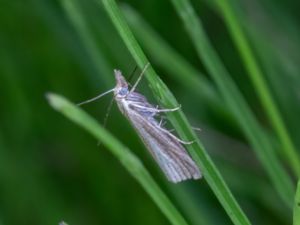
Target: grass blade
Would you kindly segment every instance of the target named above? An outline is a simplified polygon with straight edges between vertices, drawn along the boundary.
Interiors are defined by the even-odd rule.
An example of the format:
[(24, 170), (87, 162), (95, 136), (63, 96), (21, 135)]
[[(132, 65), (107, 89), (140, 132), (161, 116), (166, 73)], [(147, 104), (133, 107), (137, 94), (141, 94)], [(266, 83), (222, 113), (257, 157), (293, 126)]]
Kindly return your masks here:
[(300, 225), (300, 181), (298, 181), (297, 189), (296, 191), (294, 203), (293, 222), (293, 225)]
[(216, 112), (227, 118), (231, 116), (225, 108), (220, 96), (217, 93), (216, 88), (212, 84), (206, 77), (205, 75), (200, 72), (195, 68), (187, 61), (157, 34), (143, 19), (133, 8), (128, 5), (123, 5), (122, 10), (130, 26), (133, 30), (138, 39), (147, 52), (153, 60), (155, 64), (160, 66), (166, 70), (171, 76), (170, 77), (174, 79), (182, 85), (185, 85), (186, 89), (192, 91), (203, 101), (207, 102), (209, 106)]
[[(65, 11), (74, 27), (81, 38), (81, 40), (89, 53), (94, 63), (99, 59), (101, 60), (104, 57), (98, 57), (99, 52), (94, 52), (97, 46), (93, 37), (93, 34), (89, 31), (86, 20), (87, 19), (82, 11), (79, 6), (79, 3), (75, 1), (63, 1), (62, 4)], [(209, 220), (205, 217), (207, 216), (203, 213), (199, 212), (199, 207), (191, 199), (187, 201), (187, 198), (192, 198), (184, 193), (185, 189), (178, 189), (178, 186), (175, 187), (168, 185), (176, 199), (179, 200), (180, 204), (184, 211), (184, 214), (188, 216), (190, 221), (191, 221), (195, 224), (210, 224)], [(194, 85), (195, 89), (199, 93), (204, 94), (205, 97), (217, 101), (217, 97), (212, 89), (212, 88), (206, 86), (208, 81), (204, 79), (202, 80), (194, 76), (194, 80), (192, 77), (190, 84), (194, 84), (196, 79), (197, 83), (203, 86), (201, 92), (199, 92), (198, 86)], [(96, 66), (100, 74), (104, 73), (108, 70), (106, 68), (102, 69), (101, 63)], [(105, 74), (112, 74), (110, 72)], [(81, 35), (82, 32), (85, 35)], [(220, 100), (218, 104), (221, 104)]]
[(153, 31), (150, 27), (136, 11), (128, 5), (122, 5), (122, 10), (130, 26), (133, 30), (138, 39), (141, 40), (142, 46), (146, 48), (147, 52), (155, 62), (157, 64), (165, 68), (177, 81), (198, 93), (198, 95), (205, 96), (212, 105), (216, 105), (218, 106), (222, 104), (221, 101), (220, 96), (217, 96), (216, 91), (208, 79), (191, 65), (180, 55), (173, 49)]
[(61, 0), (61, 4), (74, 28), (82, 41), (86, 50), (94, 64), (98, 72), (102, 79), (100, 80), (107, 86), (105, 87), (110, 87), (112, 80), (110, 76), (112, 69), (108, 66), (109, 64), (105, 58), (98, 49), (99, 49), (94, 38), (85, 21), (82, 14), (81, 15), (80, 7), (79, 3), (75, 0), (69, 1), (71, 0)]
[(69, 119), (88, 131), (90, 133), (96, 138), (102, 142), (123, 165), (128, 171), (142, 186), (166, 216), (172, 224), (177, 225), (187, 225), (185, 220), (169, 199), (160, 188), (137, 157), (128, 149), (97, 123), (97, 121), (92, 118), (86, 113), (64, 98), (58, 95), (54, 94), (48, 94), (47, 97), (52, 107), (63, 114)]
[(281, 149), (294, 173), (299, 177), (300, 175), (300, 164), (299, 157), (297, 153), (294, 145), (290, 137), (276, 105), (265, 81), (262, 72), (257, 63), (251, 48), (244, 34), (236, 16), (233, 8), (228, 0), (224, 0), (220, 1), (216, 1), (223, 16), (226, 25), (236, 46), (253, 83), (256, 90), (264, 108), (266, 112), (282, 146)]
[[(188, 149), (196, 162), (200, 167), (207, 181), (211, 188), (231, 219), (236, 224), (250, 224), (250, 223), (233, 196), (225, 182), (201, 143), (197, 138), (186, 118), (182, 112), (168, 114), (173, 125), (180, 135), (183, 138), (187, 140), (197, 140), (195, 144), (189, 146)], [(137, 64), (142, 70), (148, 61), (129, 28), (119, 8), (114, 0), (103, 0), (98, 2), (103, 4), (114, 25), (122, 38)], [(146, 71), (147, 78), (152, 89), (155, 94), (155, 96), (162, 105), (168, 107), (173, 107), (178, 105), (177, 101), (162, 81), (161, 81), (152, 67), (151, 67)]]
[(209, 41), (201, 24), (201, 22), (198, 18), (193, 8), (188, 0), (171, 0), (177, 12), (183, 21), (188, 33), (193, 41), (199, 56), (203, 60), (204, 64), (215, 82), (216, 83), (228, 106), (238, 121), (254, 150), (268, 174), (279, 194), (285, 203), (290, 207), (293, 197), (294, 188), (291, 180), (274, 151), (271, 144), (253, 114), (242, 95), (235, 84)]

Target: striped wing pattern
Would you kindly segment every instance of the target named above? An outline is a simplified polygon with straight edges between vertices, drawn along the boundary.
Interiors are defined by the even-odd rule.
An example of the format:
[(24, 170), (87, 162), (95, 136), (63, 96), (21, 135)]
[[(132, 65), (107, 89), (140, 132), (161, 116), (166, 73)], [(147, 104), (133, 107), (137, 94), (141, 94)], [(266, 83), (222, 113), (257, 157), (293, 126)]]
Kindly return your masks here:
[[(168, 135), (168, 131), (164, 132), (161, 131), (162, 128), (156, 124), (149, 122), (146, 118), (135, 112), (131, 110), (131, 112), (125, 112), (127, 117), (131, 122), (139, 135), (148, 149), (163, 171), (168, 179), (172, 182), (176, 183), (184, 180), (191, 179), (197, 179), (201, 178), (201, 174), (197, 166), (179, 142), (170, 135)], [(128, 107), (127, 110), (130, 110)]]

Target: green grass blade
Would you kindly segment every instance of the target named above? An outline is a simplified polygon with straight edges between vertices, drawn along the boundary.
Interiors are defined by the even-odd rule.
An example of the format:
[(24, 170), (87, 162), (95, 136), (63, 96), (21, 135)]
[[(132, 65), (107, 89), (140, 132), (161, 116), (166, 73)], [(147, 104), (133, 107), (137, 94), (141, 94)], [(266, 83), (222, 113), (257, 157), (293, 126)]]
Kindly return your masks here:
[(214, 225), (215, 223), (214, 221), (207, 212), (206, 201), (201, 201), (201, 204), (190, 192), (190, 188), (189, 190), (186, 186), (176, 185), (167, 185), (168, 189), (171, 191), (172, 195), (176, 201), (180, 204), (180, 209), (181, 207), (182, 211), (191, 224), (195, 224)]
[(230, 112), (224, 104), (221, 97), (218, 93), (216, 89), (203, 73), (200, 72), (177, 52), (152, 29), (149, 25), (138, 13), (138, 12), (128, 5), (123, 5), (122, 10), (130, 26), (133, 30), (138, 40), (155, 63), (166, 70), (168, 75), (179, 83), (180, 85), (185, 86), (186, 90), (190, 91), (199, 98), (199, 102), (205, 103), (216, 113), (227, 121), (233, 126), (237, 123)]
[(80, 10), (80, 6), (77, 0), (61, 0), (61, 3), (65, 12), (80, 38), (84, 46), (92, 61), (95, 66), (97, 71), (101, 77), (101, 82), (105, 84), (108, 87), (110, 87), (112, 80), (111, 76), (108, 75), (111, 74), (112, 68), (109, 68), (109, 64), (105, 58), (100, 52), (95, 40), (92, 35)]
[(131, 28), (133, 29), (134, 33), (141, 42), (143, 47), (146, 49), (155, 63), (163, 67), (181, 84), (186, 85), (190, 89), (194, 89), (198, 96), (204, 96), (213, 105), (221, 106), (221, 101), (220, 96), (217, 95), (215, 89), (209, 80), (195, 68), (190, 64), (180, 55), (173, 49), (157, 34), (154, 31), (133, 8), (128, 5), (123, 5), (122, 10)]
[[(183, 113), (181, 111), (175, 113), (169, 114), (169, 118), (181, 137), (187, 140), (197, 140), (195, 144), (189, 146), (188, 149), (194, 159), (201, 169), (209, 185), (231, 219), (236, 224), (250, 224), (244, 213), (239, 206), (229, 189), (222, 177), (207, 153), (206, 152), (203, 146), (196, 136)], [(148, 61), (129, 28), (119, 8), (114, 0), (103, 0), (98, 2), (103, 4), (113, 23), (139, 67), (143, 69)], [(152, 67), (150, 67), (146, 72), (146, 78), (147, 78), (156, 98), (166, 107), (173, 107), (178, 105), (177, 101), (162, 81), (161, 81)]]
[[(261, 62), (264, 71), (264, 75), (266, 76), (270, 86), (278, 103), (279, 108), (281, 111), (285, 121), (285, 123), (289, 129), (291, 137), (296, 147), (299, 146), (300, 136), (300, 128), (297, 121), (298, 121), (300, 112), (300, 107), (294, 107), (298, 105), (297, 90), (299, 86), (296, 79), (299, 72), (294, 71), (290, 71), (290, 67), (283, 63), (287, 61), (291, 62), (289, 58), (279, 53), (280, 49), (270, 43), (269, 36), (262, 34), (261, 29), (257, 31), (255, 28), (251, 29), (248, 27), (247, 37), (250, 37), (251, 45), (255, 47), (255, 52), (259, 58), (259, 62)], [(246, 24), (248, 20), (244, 19), (244, 23)], [(286, 87), (290, 87), (287, 92)], [(284, 83), (286, 85), (281, 85)]]
[(236, 15), (233, 8), (228, 0), (223, 0), (221, 1), (216, 1), (223, 16), (225, 24), (226, 24), (230, 32), (232, 38), (236, 46), (253, 83), (256, 90), (264, 108), (277, 135), (282, 145), (281, 149), (294, 173), (299, 177), (300, 175), (300, 164), (299, 157), (297, 153), (294, 145), (290, 137), (276, 105), (265, 81), (261, 69), (260, 69), (244, 33), (241, 28)]
[(293, 225), (300, 225), (300, 181), (298, 181), (297, 189), (296, 191), (294, 203), (293, 220)]
[(201, 22), (198, 18), (193, 8), (188, 0), (172, 0), (173, 3), (177, 12), (180, 16), (195, 46), (199, 56), (203, 61), (210, 74), (217, 85), (229, 108), (238, 121), (254, 150), (257, 156), (264, 167), (278, 192), (281, 197), (290, 208), (294, 190), (292, 182), (274, 151), (271, 144), (253, 114), (242, 95), (235, 84), (209, 41), (201, 24)]
[(104, 144), (112, 153), (123, 165), (128, 171), (142, 186), (145, 190), (151, 197), (161, 210), (166, 216), (172, 224), (177, 225), (187, 225), (185, 220), (169, 199), (160, 188), (143, 165), (137, 157), (127, 148), (102, 127), (98, 125), (97, 121), (91, 117), (79, 108), (74, 105), (64, 98), (58, 95), (54, 94), (48, 94), (47, 96), (50, 103), (52, 107), (66, 116), (66, 117), (85, 129)]
[(155, 64), (160, 66), (166, 70), (168, 75), (182, 85), (188, 90), (190, 90), (201, 99), (200, 100), (208, 104), (208, 106), (220, 115), (229, 119), (232, 124), (234, 120), (228, 110), (225, 108), (223, 103), (215, 88), (205, 75), (200, 72), (186, 60), (158, 35), (138, 13), (138, 12), (128, 5), (123, 5), (122, 10), (130, 26), (133, 30), (138, 40), (145, 49), (146, 53), (148, 53)]

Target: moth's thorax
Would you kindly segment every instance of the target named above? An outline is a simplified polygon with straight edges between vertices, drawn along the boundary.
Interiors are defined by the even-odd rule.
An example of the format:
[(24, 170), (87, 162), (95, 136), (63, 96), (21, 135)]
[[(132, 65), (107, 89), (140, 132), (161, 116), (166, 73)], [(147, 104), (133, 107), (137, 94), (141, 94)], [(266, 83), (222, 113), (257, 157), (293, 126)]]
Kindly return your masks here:
[(129, 93), (129, 91), (127, 87), (122, 87), (118, 88), (115, 88), (114, 93), (115, 99), (118, 100), (125, 99), (126, 97)]
[(122, 74), (121, 71), (117, 70), (114, 70), (114, 73), (116, 81), (116, 85), (114, 89), (114, 97), (120, 110), (123, 114), (125, 114), (126, 109), (128, 106), (128, 102), (126, 101), (126, 97), (127, 97), (129, 93), (128, 84)]

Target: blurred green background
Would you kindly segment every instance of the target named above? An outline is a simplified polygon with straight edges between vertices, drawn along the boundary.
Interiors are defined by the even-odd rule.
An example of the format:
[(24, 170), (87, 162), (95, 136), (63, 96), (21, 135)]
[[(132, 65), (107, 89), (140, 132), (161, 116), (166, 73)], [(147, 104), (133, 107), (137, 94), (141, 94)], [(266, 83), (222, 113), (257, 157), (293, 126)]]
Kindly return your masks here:
[[(58, 93), (77, 103), (114, 87), (113, 68), (121, 69), (127, 78), (133, 73), (136, 65), (112, 24), (103, 7), (93, 1), (74, 1), (81, 16), (74, 19), (67, 7), (60, 1), (35, 0), (15, 1), (2, 0), (0, 10), (0, 94), (1, 98), (0, 137), (0, 225), (32, 224), (58, 224), (62, 219), (70, 225), (91, 224), (169, 224), (165, 217), (141, 187), (106, 149), (87, 133), (53, 110), (45, 99), (45, 93), (50, 92)], [(167, 1), (152, 0), (148, 1), (130, 0), (119, 2), (136, 36), (153, 66), (181, 104), (191, 124), (202, 129), (198, 134), (239, 203), (253, 224), (292, 224), (292, 210), (284, 205), (246, 139), (235, 118), (223, 101), (215, 85), (208, 74), (171, 3)], [(300, 145), (300, 95), (299, 56), (300, 52), (299, 3), (295, 1), (246, 0), (232, 1), (238, 16), (290, 135), (297, 149)], [(175, 185), (167, 182), (129, 124), (114, 105), (108, 119), (107, 129), (138, 155), (160, 185), (191, 224), (232, 224), (204, 179), (200, 181), (190, 181)], [(279, 144), (252, 84), (220, 14), (212, 2), (194, 0), (192, 3), (212, 43), (261, 124), (266, 130), (274, 146), (274, 154), (278, 154), (295, 183), (297, 182), (279, 149)], [(198, 71), (204, 83), (198, 88), (192, 88), (170, 74), (177, 61), (168, 63), (160, 59), (163, 50), (156, 46), (157, 40), (152, 35), (156, 36), (180, 55), (190, 69)], [(82, 108), (102, 123), (112, 96), (107, 96)], [(155, 103), (147, 83), (143, 81), (137, 89)], [(139, 74), (139, 70), (134, 73), (133, 82)], [(138, 22), (149, 24), (139, 28)]]

